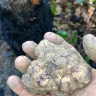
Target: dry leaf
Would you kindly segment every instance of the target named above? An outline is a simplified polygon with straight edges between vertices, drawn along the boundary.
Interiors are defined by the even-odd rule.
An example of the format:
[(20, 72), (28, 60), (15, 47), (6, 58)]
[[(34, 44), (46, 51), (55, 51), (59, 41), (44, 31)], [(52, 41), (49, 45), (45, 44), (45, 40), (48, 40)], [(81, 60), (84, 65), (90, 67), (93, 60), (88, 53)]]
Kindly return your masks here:
[(82, 17), (83, 17), (85, 22), (88, 23), (90, 23), (90, 17), (86, 14), (88, 13), (82, 12)]
[(62, 10), (61, 6), (59, 5), (57, 5), (56, 8), (56, 14), (54, 15), (60, 15)]
[(93, 6), (89, 6), (88, 11), (88, 15), (90, 18), (93, 14), (95, 9)]
[(34, 5), (39, 5), (39, 0), (31, 0)]

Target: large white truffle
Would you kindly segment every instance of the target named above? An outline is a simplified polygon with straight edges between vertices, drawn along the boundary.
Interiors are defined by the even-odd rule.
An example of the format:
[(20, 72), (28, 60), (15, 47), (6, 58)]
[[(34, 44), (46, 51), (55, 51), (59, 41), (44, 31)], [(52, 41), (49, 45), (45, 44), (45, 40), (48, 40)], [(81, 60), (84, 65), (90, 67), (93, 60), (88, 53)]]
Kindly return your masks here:
[(74, 92), (77, 89), (85, 87), (86, 85), (90, 83), (91, 79), (91, 67), (84, 61), (79, 53), (73, 48), (66, 48), (62, 45), (56, 45), (46, 40), (42, 40), (38, 46), (36, 47), (35, 51), (35, 55), (37, 59), (31, 62), (31, 63), (28, 69), (26, 74), (23, 75), (22, 80), (22, 84), (24, 85), (25, 89), (29, 91), (32, 94), (40, 94), (41, 96), (47, 94), (45, 93), (49, 93), (53, 96), (68, 96)]

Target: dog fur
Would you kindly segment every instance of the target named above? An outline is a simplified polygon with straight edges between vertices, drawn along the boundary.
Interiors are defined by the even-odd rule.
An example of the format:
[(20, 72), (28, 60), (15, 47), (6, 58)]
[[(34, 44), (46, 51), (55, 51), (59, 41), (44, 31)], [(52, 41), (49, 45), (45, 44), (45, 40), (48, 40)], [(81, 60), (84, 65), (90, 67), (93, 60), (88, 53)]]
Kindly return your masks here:
[[(27, 5), (27, 3), (22, 4), (19, 2), (20, 0), (17, 0), (17, 3), (16, 0), (12, 0), (14, 1), (16, 3), (9, 2), (11, 0), (4, 0), (9, 3), (8, 4), (6, 8), (5, 8), (1, 6), (0, 5), (0, 10), (3, 10), (0, 12), (1, 18), (1, 29), (3, 37), (3, 38), (12, 48), (17, 56), (19, 55), (23, 55), (25, 53), (22, 50), (22, 44), (26, 41), (36, 41), (34, 42), (39, 43), (40, 40), (42, 40), (45, 33), (45, 32), (52, 31), (53, 25), (53, 15), (51, 11), (50, 7), (47, 0), (42, 0), (38, 1), (41, 3), (39, 5), (35, 5), (30, 2), (32, 1), (28, 0), (29, 1)], [(5, 2), (2, 0), (0, 0), (4, 2), (0, 4), (2, 5)], [(22, 1), (24, 1), (25, 0), (21, 0)], [(21, 5), (18, 4), (20, 3)], [(27, 2), (27, 0), (26, 1)]]

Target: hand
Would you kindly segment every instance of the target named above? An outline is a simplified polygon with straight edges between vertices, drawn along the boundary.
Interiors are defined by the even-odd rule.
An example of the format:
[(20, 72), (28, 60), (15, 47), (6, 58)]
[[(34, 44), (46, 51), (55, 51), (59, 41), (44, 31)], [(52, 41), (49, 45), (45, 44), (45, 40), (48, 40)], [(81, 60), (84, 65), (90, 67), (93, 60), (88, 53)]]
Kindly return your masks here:
[[(94, 69), (92, 69), (92, 79), (91, 83), (84, 88), (80, 90), (78, 90), (71, 95), (72, 96), (96, 96), (96, 70)], [(9, 77), (7, 82), (10, 87), (14, 92), (20, 96), (34, 96), (32, 95), (27, 91), (25, 90), (23, 86), (19, 77), (15, 76), (11, 76)], [(25, 56), (19, 56), (15, 61), (15, 66), (20, 72), (25, 73), (26, 73), (27, 70), (31, 61), (30, 59), (29, 59)], [(58, 44), (62, 45), (61, 44), (68, 47), (68, 48), (72, 48), (73, 46), (69, 44), (65, 41), (59, 36), (53, 33), (49, 32), (44, 35), (44, 39), (46, 39), (50, 41), (51, 42), (56, 43), (54, 44)], [(22, 46), (23, 51), (32, 58), (34, 58), (35, 60), (34, 51), (35, 47), (36, 49), (37, 44), (35, 42), (31, 41), (26, 41), (28, 42), (25, 42)], [(46, 96), (51, 96), (47, 94)]]

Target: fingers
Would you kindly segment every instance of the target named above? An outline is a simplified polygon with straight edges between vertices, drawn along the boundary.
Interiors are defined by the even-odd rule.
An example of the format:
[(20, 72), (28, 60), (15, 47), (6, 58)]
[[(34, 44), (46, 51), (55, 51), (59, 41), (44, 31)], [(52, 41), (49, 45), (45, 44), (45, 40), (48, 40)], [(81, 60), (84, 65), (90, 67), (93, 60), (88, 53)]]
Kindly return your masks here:
[(93, 69), (92, 67), (92, 78), (95, 79), (96, 79), (96, 69)]
[(61, 44), (62, 43), (64, 39), (58, 35), (54, 33), (50, 32), (47, 32), (46, 34), (45, 32), (44, 39), (48, 39), (47, 40), (54, 43), (55, 44)]
[[(71, 45), (64, 40), (63, 38), (56, 34), (51, 32), (47, 32), (44, 36), (44, 39), (46, 39), (55, 44), (61, 44), (65, 46), (70, 48), (71, 47), (73, 46)], [(37, 46), (37, 44), (35, 42), (31, 41), (26, 41), (26, 42), (22, 44), (22, 48), (24, 52), (32, 58), (35, 59), (34, 50)]]
[(35, 59), (34, 50), (37, 46), (38, 45), (34, 42), (32, 41), (26, 41), (26, 42), (22, 44), (22, 48), (25, 53), (32, 58)]
[[(65, 46), (66, 48), (70, 48), (73, 46), (71, 45), (65, 41), (62, 37), (59, 36), (54, 33), (50, 32), (47, 32), (44, 36), (45, 39), (49, 40), (49, 41), (54, 43), (57, 44), (61, 44)], [(20, 72), (25, 73), (26, 73), (27, 70), (30, 64), (31, 60), (30, 61), (27, 57), (23, 56), (21, 56), (17, 57), (17, 59), (15, 61), (15, 66)], [(32, 58), (36, 59), (35, 58), (34, 51), (37, 46), (38, 45), (34, 42), (32, 41), (28, 41), (24, 43), (23, 42), (22, 47), (24, 52)]]
[(9, 86), (17, 95), (22, 96), (33, 96), (27, 91), (26, 91), (22, 85), (20, 78), (16, 76), (10, 76), (7, 81), (7, 83)]
[[(34, 42), (33, 41), (26, 41), (25, 43), (22, 44), (22, 48), (24, 52), (26, 53), (27, 55), (30, 56), (31, 58), (35, 59), (34, 50), (37, 47), (37, 44)], [(64, 42), (64, 39), (58, 35), (56, 34), (51, 32), (48, 32), (44, 35), (44, 39), (46, 39), (55, 44), (61, 44), (62, 42)], [(66, 42), (66, 41), (65, 42)], [(67, 44), (67, 43), (66, 44)]]
[(66, 48), (68, 49), (75, 48), (73, 46), (64, 40), (63, 41), (61, 44), (62, 45)]
[(15, 65), (16, 69), (18, 69), (20, 72), (25, 73), (26, 73), (29, 66), (31, 62), (30, 58), (29, 60), (28, 57), (24, 56), (20, 56), (18, 57), (17, 57), (15, 61)]
[(53, 44), (58, 44), (62, 45), (66, 48), (74, 48), (74, 47), (63, 39), (63, 38), (56, 34), (51, 32), (47, 32), (44, 36), (44, 39), (50, 40), (48, 41), (55, 43)]
[(92, 69), (92, 80), (90, 84), (85, 87), (81, 90), (76, 90), (78, 91), (74, 92), (72, 96), (95, 96), (96, 94), (96, 70), (94, 69)]
[(95, 79), (91, 81), (91, 83), (84, 88), (80, 90), (80, 89), (74, 92), (71, 96), (96, 96), (96, 79)]
[[(50, 32), (47, 32), (44, 36), (45, 39), (49, 40), (49, 41), (54, 43), (57, 44), (61, 44), (65, 46), (66, 48), (70, 48), (73, 46), (68, 43), (62, 38), (54, 33)], [(15, 61), (15, 66), (20, 72), (25, 73), (26, 73), (27, 70), (30, 64), (31, 60), (30, 61), (27, 57), (23, 56), (21, 56), (17, 57), (17, 59)], [(36, 59), (35, 58), (34, 51), (37, 46), (38, 45), (34, 42), (32, 41), (28, 41), (24, 43), (23, 42), (22, 47), (24, 52), (32, 58)]]
[[(37, 46), (37, 44), (35, 42), (31, 41), (26, 41), (26, 42), (22, 44), (22, 48), (25, 53), (32, 58), (35, 59), (34, 50)], [(63, 42), (63, 38), (58, 35), (56, 35), (56, 34), (51, 32), (47, 32), (44, 36), (44, 39), (50, 40), (49, 41), (54, 43), (57, 44), (61, 44)]]
[[(42, 96), (40, 95), (32, 95), (27, 91), (25, 90), (21, 82), (20, 78), (14, 75), (12, 76), (10, 76), (7, 81), (7, 83), (9, 86), (17, 95), (22, 96)], [(48, 96), (52, 96), (49, 94), (45, 95)]]
[(84, 91), (85, 91), (84, 94), (85, 92), (84, 96), (96, 96), (96, 77), (93, 81), (92, 79), (92, 82), (86, 87)]

